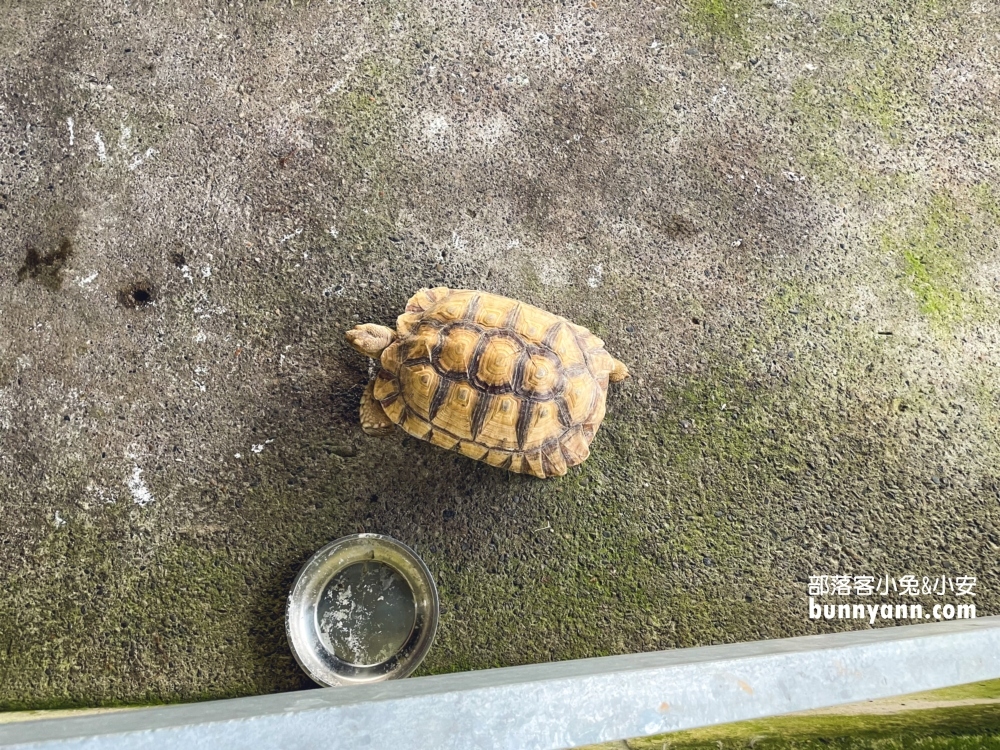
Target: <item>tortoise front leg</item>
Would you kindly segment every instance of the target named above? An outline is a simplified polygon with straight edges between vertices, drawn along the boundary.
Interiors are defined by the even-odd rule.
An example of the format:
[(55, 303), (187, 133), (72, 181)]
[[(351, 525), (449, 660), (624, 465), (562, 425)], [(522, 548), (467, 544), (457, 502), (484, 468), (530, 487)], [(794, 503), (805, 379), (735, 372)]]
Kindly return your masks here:
[(383, 437), (392, 432), (394, 424), (385, 413), (380, 403), (373, 395), (374, 379), (368, 383), (361, 399), (360, 418), (363, 431), (370, 436)]

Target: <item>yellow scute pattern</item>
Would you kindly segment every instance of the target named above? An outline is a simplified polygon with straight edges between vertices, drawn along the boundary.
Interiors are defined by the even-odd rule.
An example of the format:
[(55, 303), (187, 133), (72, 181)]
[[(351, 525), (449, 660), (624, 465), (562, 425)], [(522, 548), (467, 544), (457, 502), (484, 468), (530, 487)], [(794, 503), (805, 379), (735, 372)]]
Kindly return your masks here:
[(517, 357), (520, 353), (521, 345), (513, 337), (503, 335), (490, 338), (478, 360), (477, 378), (482, 382), (490, 386), (511, 386)]
[(409, 413), (402, 397), (397, 397), (382, 403), (383, 410), (392, 422), (402, 426), (405, 417)]
[(399, 378), (407, 404), (412, 409), (425, 420), (429, 420), (429, 408), (440, 381), (440, 377), (431, 364), (404, 365), (400, 370)]
[(434, 418), (432, 424), (463, 440), (473, 440), (472, 425), (473, 412), (478, 401), (479, 395), (472, 387), (464, 382), (451, 384), (445, 399)]
[(585, 372), (567, 380), (563, 394), (571, 419), (574, 424), (582, 423), (591, 413), (593, 409), (596, 384), (589, 373)]
[(535, 344), (540, 344), (545, 338), (551, 328), (562, 321), (562, 319), (550, 313), (530, 305), (522, 304), (519, 314), (513, 325), (513, 329), (526, 340)]
[(398, 393), (398, 380), (385, 370), (380, 370), (375, 380), (374, 390), (373, 394), (376, 399), (381, 400), (389, 398)]
[(433, 350), (439, 340), (439, 331), (435, 328), (429, 325), (422, 325), (413, 335), (406, 340), (404, 344), (405, 350), (405, 361), (424, 358), (430, 359), (433, 355)]
[(475, 349), (480, 337), (477, 332), (464, 328), (452, 328), (444, 337), (438, 360), (439, 365), (447, 372), (464, 376), (468, 371)]
[(565, 324), (560, 324), (551, 342), (552, 348), (559, 358), (563, 366), (568, 368), (577, 365), (585, 364), (585, 359), (571, 328)]
[(426, 313), (427, 318), (447, 323), (464, 319), (470, 304), (477, 293), (470, 291), (454, 291), (437, 301)]
[(537, 449), (540, 445), (548, 440), (561, 434), (564, 429), (559, 422), (558, 415), (558, 409), (553, 402), (540, 402), (535, 405), (531, 417), (530, 424), (525, 437), (525, 442), (522, 448), (525, 452)]
[(477, 310), (474, 318), (475, 322), (488, 328), (497, 328), (503, 325), (511, 311), (520, 304), (515, 300), (491, 294), (481, 294)]
[(493, 396), (489, 402), (483, 424), (477, 437), (477, 441), (489, 447), (507, 450), (517, 450), (516, 427), (522, 405), (519, 399), (512, 395), (503, 395)]
[(408, 411), (400, 426), (408, 433), (418, 438), (425, 439), (432, 428), (430, 424), (412, 413)]
[(404, 360), (402, 343), (397, 340), (383, 351), (380, 362), (385, 370), (394, 375), (398, 373), (399, 367)]
[(554, 389), (559, 379), (559, 371), (554, 362), (543, 356), (536, 355), (530, 357), (525, 366), (522, 386), (526, 395), (537, 394), (547, 394)]

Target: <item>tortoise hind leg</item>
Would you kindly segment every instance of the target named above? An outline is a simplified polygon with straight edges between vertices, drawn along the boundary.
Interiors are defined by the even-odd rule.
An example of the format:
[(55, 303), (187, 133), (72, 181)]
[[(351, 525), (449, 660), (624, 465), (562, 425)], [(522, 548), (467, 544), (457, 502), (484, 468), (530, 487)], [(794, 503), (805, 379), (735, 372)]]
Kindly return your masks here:
[(380, 437), (385, 436), (392, 432), (394, 424), (386, 414), (380, 403), (373, 395), (374, 380), (369, 382), (362, 396), (360, 410), (360, 420), (363, 431), (368, 435)]
[(617, 360), (613, 360), (614, 364), (609, 376), (609, 380), (616, 383), (622, 381), (630, 376), (628, 369), (625, 364)]

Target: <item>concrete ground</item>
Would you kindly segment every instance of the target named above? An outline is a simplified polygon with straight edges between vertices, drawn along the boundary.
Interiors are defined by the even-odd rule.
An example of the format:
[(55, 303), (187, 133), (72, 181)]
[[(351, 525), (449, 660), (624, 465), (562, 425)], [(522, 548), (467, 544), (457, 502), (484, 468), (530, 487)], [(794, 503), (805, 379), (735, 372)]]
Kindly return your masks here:
[[(1000, 300), (1000, 9), (986, 0), (718, 0), (490, 2), (407, 0), (165, 3), (92, 0), (0, 0), (0, 708), (25, 709), (215, 698), (308, 687), (283, 636), (284, 598), (300, 565), (326, 541), (357, 531), (384, 532), (415, 546), (438, 580), (444, 614), (423, 673), (802, 634), (867, 624), (808, 620), (806, 586), (811, 574), (977, 578), (977, 612), (997, 614), (1000, 531), (997, 379)], [(368, 439), (356, 415), (370, 364), (346, 345), (342, 332), (359, 322), (391, 323), (417, 288), (438, 285), (484, 289), (524, 299), (592, 328), (634, 375), (613, 393), (590, 460), (560, 480), (510, 475), (403, 436)], [(951, 593), (921, 595), (923, 605), (961, 602)]]

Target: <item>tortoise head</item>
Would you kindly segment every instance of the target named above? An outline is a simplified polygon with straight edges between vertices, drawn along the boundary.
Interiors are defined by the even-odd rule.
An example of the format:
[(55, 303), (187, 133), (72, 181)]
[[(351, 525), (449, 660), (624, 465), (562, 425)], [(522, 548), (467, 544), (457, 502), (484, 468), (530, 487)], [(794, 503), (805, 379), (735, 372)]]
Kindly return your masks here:
[(376, 324), (367, 323), (355, 327), (346, 333), (346, 337), (350, 345), (359, 352), (374, 359), (379, 359), (384, 349), (390, 345), (396, 337), (396, 332), (387, 327)]

